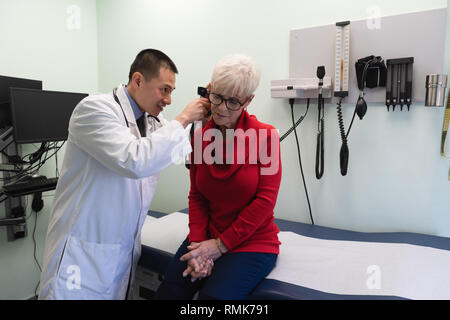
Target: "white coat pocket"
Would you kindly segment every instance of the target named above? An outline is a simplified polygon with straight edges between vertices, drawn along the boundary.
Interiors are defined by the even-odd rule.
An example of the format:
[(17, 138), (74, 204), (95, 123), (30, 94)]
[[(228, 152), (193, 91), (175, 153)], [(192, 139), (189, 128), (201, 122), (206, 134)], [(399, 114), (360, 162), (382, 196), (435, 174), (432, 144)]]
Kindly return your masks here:
[(110, 292), (116, 273), (120, 252), (120, 244), (107, 244), (88, 242), (79, 239), (73, 236), (69, 236), (61, 261), (57, 277), (58, 285), (60, 293), (64, 292), (62, 299), (98, 299), (107, 298)]

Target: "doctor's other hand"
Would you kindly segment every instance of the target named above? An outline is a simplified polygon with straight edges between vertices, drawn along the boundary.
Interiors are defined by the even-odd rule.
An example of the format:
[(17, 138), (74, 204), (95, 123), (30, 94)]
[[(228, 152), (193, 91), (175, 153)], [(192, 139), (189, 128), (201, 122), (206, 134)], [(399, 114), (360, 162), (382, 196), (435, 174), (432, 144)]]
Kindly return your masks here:
[(188, 124), (193, 122), (203, 120), (210, 113), (211, 107), (210, 101), (206, 98), (197, 98), (190, 102), (184, 109), (175, 119), (182, 124), (185, 129)]

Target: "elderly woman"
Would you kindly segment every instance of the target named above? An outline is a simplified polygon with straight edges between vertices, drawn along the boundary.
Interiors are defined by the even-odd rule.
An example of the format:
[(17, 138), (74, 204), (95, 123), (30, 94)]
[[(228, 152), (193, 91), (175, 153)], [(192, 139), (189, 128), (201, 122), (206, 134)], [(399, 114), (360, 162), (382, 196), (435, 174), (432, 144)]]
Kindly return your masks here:
[[(245, 111), (254, 98), (254, 93), (259, 83), (259, 72), (252, 59), (244, 55), (233, 55), (221, 59), (215, 66), (210, 84), (208, 86), (211, 105), (212, 118), (202, 130), (197, 130), (192, 140), (194, 151), (191, 156), (189, 207), (189, 235), (177, 252), (156, 295), (157, 299), (192, 299), (197, 291), (200, 299), (224, 299), (228, 300), (245, 299), (252, 291), (273, 269), (279, 252), (278, 228), (274, 222), (274, 210), (281, 179), (281, 168), (279, 148), (279, 137), (276, 130), (271, 126), (258, 121), (256, 117)], [(202, 157), (198, 159), (198, 150)]]

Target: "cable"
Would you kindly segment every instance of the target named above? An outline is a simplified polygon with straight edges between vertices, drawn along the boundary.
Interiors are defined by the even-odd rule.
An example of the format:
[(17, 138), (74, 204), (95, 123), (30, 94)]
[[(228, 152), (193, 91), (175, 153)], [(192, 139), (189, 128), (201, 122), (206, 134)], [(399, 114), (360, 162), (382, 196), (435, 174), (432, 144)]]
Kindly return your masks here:
[[(32, 237), (33, 239), (33, 244), (34, 248), (33, 249), (33, 253), (34, 259), (40, 271), (41, 273), (42, 271), (42, 269), (40, 265), (36, 256), (37, 245), (35, 237), (35, 235), (37, 224), (38, 215), (36, 211), (34, 211), (35, 215), (35, 220)], [(40, 282), (40, 280), (39, 280), (35, 288), (35, 296), (37, 296), (37, 292)]]
[(60, 174), (59, 173), (58, 158), (58, 153), (55, 153), (55, 167), (56, 165), (55, 176), (58, 177), (59, 177)]
[[(31, 175), (39, 171), (39, 170), (45, 163), (49, 159), (54, 155), (61, 149), (65, 142), (60, 145), (57, 143), (53, 143), (42, 152), (41, 157), (32, 163), (28, 162), (28, 167), (22, 168), (19, 172), (15, 170), (14, 171), (4, 170), (0, 171), (5, 171), (14, 172), (18, 174), (4, 178), (0, 178), (0, 181), (8, 181), (12, 180), (19, 179), (24, 176)], [(56, 150), (49, 155), (48, 154), (51, 150)], [(33, 154), (30, 154), (23, 157), (24, 159)], [(45, 153), (44, 159), (41, 158)]]
[[(20, 180), (29, 175), (39, 172), (39, 170), (45, 163), (50, 158), (55, 155), (56, 161), (56, 175), (59, 176), (58, 165), (57, 152), (61, 149), (65, 142), (65, 141), (61, 144), (59, 146), (57, 142), (47, 143), (42, 143), (38, 150), (21, 158), (17, 157), (20, 161), (20, 166), (15, 163), (14, 165), (15, 169), (11, 170), (1, 169), (0, 171), (4, 172), (15, 173), (15, 174), (5, 178), (1, 178), (0, 181)], [(29, 216), (25, 216), (25, 222), (35, 213), (35, 218), (32, 236), (33, 242), (33, 254), (34, 260), (38, 267), (41, 273), (42, 269), (36, 255), (37, 251), (36, 232), (38, 216), (38, 212), (42, 210), (43, 206), (42, 193), (35, 193), (32, 203), (32, 211)], [(36, 297), (40, 282), (39, 280), (34, 291)], [(9, 159), (13, 159), (3, 151), (1, 153)], [(25, 209), (28, 206), (27, 199), (25, 196)], [(21, 165), (28, 164), (25, 168)], [(24, 160), (28, 158), (28, 162)], [(52, 154), (51, 151), (55, 151)]]
[(352, 127), (356, 114), (357, 114), (356, 109), (354, 110), (356, 111), (354, 111), (352, 119), (348, 130), (346, 136), (347, 139), (348, 137), (348, 136)]
[(338, 120), (340, 133), (342, 142), (340, 153), (340, 165), (341, 173), (344, 177), (347, 173), (348, 169), (349, 158), (348, 137), (351, 129), (354, 122), (355, 117), (357, 113), (357, 108), (355, 108), (347, 133), (345, 133), (345, 130), (342, 109), (342, 99), (341, 97), (337, 105)]
[[(311, 224), (314, 225), (314, 221), (311, 208), (309, 197), (306, 184), (302, 165), (300, 148), (299, 143), (299, 141), (296, 129), (294, 117), (294, 109), (293, 111), (294, 103), (294, 99), (289, 99), (289, 101), (291, 108), (291, 112), (292, 120), (297, 146), (298, 155), (299, 159), (299, 163), (303, 182), (306, 195), (308, 204), (311, 221)], [(309, 100), (308, 98), (307, 109), (306, 114), (309, 108)]]
[(302, 121), (303, 121), (307, 114), (309, 109), (310, 99), (307, 99), (307, 108), (305, 114), (299, 118), (295, 124), (295, 125), (290, 128), (280, 139), (280, 143), (281, 142), (291, 134), (294, 129), (295, 128), (299, 126)]
[[(362, 72), (361, 78), (358, 77), (358, 86), (361, 91), (353, 113), (352, 121), (350, 123), (347, 133), (345, 133), (344, 118), (342, 114), (342, 98), (340, 98), (337, 107), (338, 119), (339, 125), (339, 129), (341, 136), (342, 143), (341, 150), (339, 156), (340, 163), (341, 169), (341, 174), (346, 177), (348, 169), (348, 161), (350, 156), (350, 152), (348, 148), (348, 136), (353, 125), (353, 121), (355, 120), (355, 116), (357, 113), (361, 121), (367, 111), (367, 105), (364, 99), (364, 90), (366, 86), (366, 82), (367, 72), (370, 65), (374, 62), (378, 61), (378, 58), (372, 58), (364, 63), (364, 68)], [(364, 59), (359, 59), (356, 65), (357, 73), (358, 75), (358, 69), (359, 63)]]
[[(33, 196), (32, 207), (31, 205), (32, 210), (35, 214), (35, 222), (33, 231), (33, 235), (34, 251), (33, 250), (34, 259), (40, 271), (42, 273), (42, 269), (36, 256), (37, 243), (36, 242), (35, 235), (37, 224), (38, 216), (38, 212), (39, 212), (43, 209), (44, 205), (44, 203), (42, 199), (42, 192), (35, 192)], [(40, 281), (38, 281), (38, 283), (35, 289), (35, 295), (37, 295), (37, 290), (39, 286)]]
[(35, 215), (35, 220), (32, 237), (33, 239), (34, 247), (33, 251), (34, 259), (40, 271), (42, 271), (42, 269), (37, 259), (36, 255), (37, 245), (35, 237), (36, 227), (37, 229), (37, 223), (38, 215), (36, 211), (34, 211)]

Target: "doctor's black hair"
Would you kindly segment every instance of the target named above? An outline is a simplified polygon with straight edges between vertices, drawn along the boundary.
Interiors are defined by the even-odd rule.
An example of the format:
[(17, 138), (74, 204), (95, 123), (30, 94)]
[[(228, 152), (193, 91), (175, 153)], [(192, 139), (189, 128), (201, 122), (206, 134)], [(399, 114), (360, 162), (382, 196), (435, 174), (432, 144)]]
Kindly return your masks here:
[(177, 68), (174, 63), (167, 55), (160, 51), (155, 49), (145, 49), (138, 53), (135, 59), (130, 68), (129, 77), (129, 83), (131, 82), (133, 74), (136, 72), (142, 73), (147, 81), (150, 81), (151, 79), (159, 76), (159, 71), (161, 67), (168, 68), (176, 74), (178, 73)]

